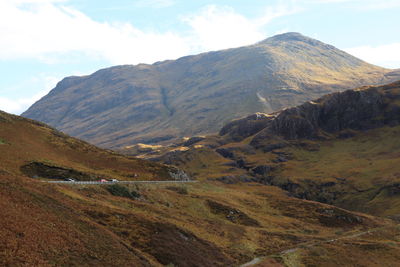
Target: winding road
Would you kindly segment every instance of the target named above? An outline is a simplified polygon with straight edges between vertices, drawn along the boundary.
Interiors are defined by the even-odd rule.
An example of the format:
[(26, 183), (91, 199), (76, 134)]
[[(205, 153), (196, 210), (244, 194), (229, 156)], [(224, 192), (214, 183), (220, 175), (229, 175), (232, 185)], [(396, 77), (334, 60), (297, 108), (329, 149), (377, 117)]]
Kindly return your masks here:
[(167, 180), (163, 181), (110, 181), (106, 182), (96, 181), (43, 181), (43, 182), (55, 184), (62, 184), (81, 185), (99, 185), (120, 184), (151, 184), (172, 183), (195, 183), (198, 181), (188, 180), (190, 181), (170, 180)]

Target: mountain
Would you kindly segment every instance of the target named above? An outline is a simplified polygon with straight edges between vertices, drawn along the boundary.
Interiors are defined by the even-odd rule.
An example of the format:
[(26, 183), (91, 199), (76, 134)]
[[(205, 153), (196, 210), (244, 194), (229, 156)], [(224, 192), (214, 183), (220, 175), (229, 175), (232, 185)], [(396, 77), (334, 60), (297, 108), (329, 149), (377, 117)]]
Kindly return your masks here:
[[(347, 209), (400, 219), (400, 105), (400, 81), (382, 86), (367, 86), (352, 90), (330, 94), (298, 106), (270, 114), (258, 113), (228, 123), (220, 131), (218, 135), (197, 139), (195, 143), (187, 142), (164, 148), (161, 154), (156, 151), (149, 153), (142, 153), (142, 157), (153, 158), (179, 166), (197, 177), (206, 177), (229, 183), (236, 183), (246, 181), (254, 181), (279, 187), (295, 197), (332, 204)], [(134, 150), (126, 149), (127, 154)]]
[(362, 61), (332, 46), (296, 33), (287, 33), (274, 36), (254, 45), (184, 57), (179, 59), (160, 62), (150, 65), (145, 64), (118, 66), (100, 70), (88, 76), (65, 78), (48, 94), (24, 112), (23, 116), (44, 122), (71, 135), (85, 140), (102, 147), (116, 149), (137, 143), (155, 143), (174, 140), (181, 137), (216, 133), (226, 122), (257, 112), (268, 113), (299, 104), (305, 101), (316, 98), (328, 93), (369, 84), (381, 84), (399, 79), (400, 72), (377, 67)]
[(109, 150), (101, 149), (78, 139), (71, 137), (48, 126), (40, 122), (13, 115), (0, 111), (0, 149), (1, 173), (13, 176), (22, 174), (33, 178), (58, 179), (64, 179), (71, 178), (83, 181), (89, 181), (102, 179), (143, 180), (174, 180), (179, 171), (173, 167), (146, 161), (121, 155)]
[[(326, 204), (290, 197), (287, 192), (277, 187), (256, 183), (227, 184), (214, 180), (212, 175), (207, 177), (198, 174), (198, 183), (174, 185), (154, 183), (125, 185), (121, 184), (85, 185), (48, 183), (44, 181), (72, 177), (78, 180), (90, 180), (104, 178), (117, 178), (123, 180), (148, 180), (171, 179), (171, 173), (177, 168), (124, 156), (111, 151), (100, 149), (80, 140), (68, 136), (42, 123), (0, 112), (0, 266), (215, 266), (238, 266), (245, 263), (262, 261), (268, 266), (395, 266), (400, 260), (399, 228), (392, 220), (350, 211)], [(208, 160), (215, 160), (214, 164), (229, 161), (215, 152)]]

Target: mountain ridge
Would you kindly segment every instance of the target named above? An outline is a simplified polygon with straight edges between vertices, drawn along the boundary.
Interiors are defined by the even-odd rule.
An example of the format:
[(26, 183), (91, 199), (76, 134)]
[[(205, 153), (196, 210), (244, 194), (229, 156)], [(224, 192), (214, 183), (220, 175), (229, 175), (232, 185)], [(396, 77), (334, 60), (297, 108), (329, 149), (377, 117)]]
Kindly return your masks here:
[[(126, 180), (150, 180), (170, 179), (168, 172), (169, 166), (124, 156), (108, 150), (104, 150), (64, 134), (40, 122), (0, 112), (0, 208), (2, 218), (0, 222), (0, 266), (119, 266), (239, 266), (261, 256), (267, 257), (267, 265), (285, 266), (290, 263), (298, 265), (319, 265), (333, 262), (342, 266), (352, 265), (363, 266), (372, 261), (391, 266), (399, 261), (400, 245), (397, 238), (400, 233), (398, 225), (391, 220), (347, 210), (330, 205), (291, 197), (287, 192), (276, 187), (255, 183), (229, 184), (202, 177), (196, 183), (175, 185), (155, 183), (122, 184), (105, 182), (94, 185), (80, 185), (72, 183), (57, 184), (44, 182), (54, 179), (58, 180), (76, 175), (76, 180), (87, 179), (114, 178)], [(295, 259), (288, 259), (286, 252), (294, 249), (301, 251)], [(43, 168), (41, 172), (33, 173), (34, 168), (27, 170), (26, 166)], [(314, 248), (303, 244), (321, 244), (316, 254)], [(353, 239), (351, 243), (339, 241), (349, 237)], [(67, 171), (68, 177), (61, 177), (62, 171)], [(216, 164), (227, 159), (217, 158)], [(336, 240), (325, 246), (326, 240)], [(327, 253), (333, 251), (333, 255)]]
[(102, 69), (90, 75), (79, 77), (69, 77), (63, 80), (48, 94), (21, 115), (42, 121), (70, 134), (100, 146), (110, 148), (119, 148), (139, 142), (146, 143), (154, 143), (173, 140), (185, 136), (201, 135), (216, 132), (228, 121), (259, 111), (268, 113), (312, 99), (327, 93), (367, 84), (378, 84), (393, 80), (400, 75), (396, 70), (390, 70), (371, 65), (331, 46), (297, 33), (288, 33), (269, 38), (253, 45), (210, 52), (159, 62), (153, 64), (125, 65)]
[(218, 135), (207, 136), (168, 147), (149, 147), (140, 151), (140, 147), (133, 147), (125, 152), (146, 158), (175, 165), (202, 179), (212, 179), (224, 183), (233, 184), (247, 182), (257, 182), (280, 187), (291, 195), (299, 198), (332, 204), (346, 209), (399, 219), (400, 209), (400, 180), (399, 157), (400, 145), (398, 137), (400, 133), (400, 81), (380, 86), (368, 86), (329, 94), (301, 105), (270, 114), (257, 113), (231, 122), (222, 127)]

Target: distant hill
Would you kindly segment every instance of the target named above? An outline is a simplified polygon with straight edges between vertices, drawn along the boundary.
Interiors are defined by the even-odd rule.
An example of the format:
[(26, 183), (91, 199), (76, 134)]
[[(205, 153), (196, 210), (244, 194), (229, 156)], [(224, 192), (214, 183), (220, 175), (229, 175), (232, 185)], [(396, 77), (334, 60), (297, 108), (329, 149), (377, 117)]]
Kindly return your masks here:
[[(223, 182), (236, 183), (246, 180), (277, 186), (289, 192), (292, 196), (331, 204), (347, 209), (400, 219), (400, 81), (382, 86), (367, 86), (352, 90), (330, 94), (298, 106), (270, 114), (258, 113), (228, 123), (215, 135), (168, 147), (156, 148), (148, 152), (142, 149), (141, 156), (173, 164), (199, 177), (211, 177)], [(135, 155), (135, 148), (129, 148), (124, 151)]]
[[(104, 150), (64, 134), (36, 121), (0, 112), (0, 266), (144, 266), (148, 267), (177, 266), (188, 267), (192, 266), (207, 267), (237, 266), (253, 260), (265, 261), (265, 266), (394, 266), (400, 261), (399, 226), (387, 219), (349, 211), (331, 205), (292, 197), (278, 187), (246, 182), (246, 174), (241, 184), (226, 184), (214, 179), (213, 175), (221, 175), (218, 171), (207, 177), (199, 175), (198, 183), (184, 184), (117, 184), (87, 185), (47, 183), (43, 180), (61, 179), (70, 177), (80, 180), (95, 180), (101, 178), (117, 178), (121, 180), (163, 180), (171, 178), (169, 174), (174, 167), (124, 156), (111, 151)], [(231, 161), (212, 151), (205, 157), (211, 164), (209, 169), (199, 164), (205, 171), (211, 171), (214, 165)]]
[(97, 145), (114, 149), (137, 143), (155, 143), (173, 140), (180, 137), (215, 133), (226, 123), (233, 119), (257, 112), (269, 113), (287, 107), (293, 106), (328, 93), (368, 84), (380, 84), (399, 79), (400, 72), (377, 67), (360, 60), (332, 46), (297, 33), (286, 33), (269, 38), (254, 45), (184, 57), (176, 60), (158, 62), (152, 65), (145, 64), (118, 66), (100, 70), (88, 76), (65, 78), (48, 94), (24, 112), (23, 116), (45, 122), (73, 136), (78, 137)]

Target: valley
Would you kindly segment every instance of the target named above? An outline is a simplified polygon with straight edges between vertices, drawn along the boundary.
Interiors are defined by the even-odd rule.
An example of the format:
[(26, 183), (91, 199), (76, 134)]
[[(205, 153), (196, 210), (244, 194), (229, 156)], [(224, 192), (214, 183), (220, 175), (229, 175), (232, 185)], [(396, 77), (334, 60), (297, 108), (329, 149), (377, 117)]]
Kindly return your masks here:
[(398, 103), (400, 86), (399, 82), (375, 88), (371, 86), (329, 95), (283, 111), (268, 115), (260, 113), (233, 121), (222, 128), (218, 135), (198, 139), (192, 145), (188, 140), (186, 148), (183, 143), (144, 152), (128, 149), (123, 152), (149, 159), (175, 165), (187, 171), (191, 175), (225, 183), (257, 182), (277, 186), (289, 192), (292, 196), (336, 205), (348, 209), (386, 216), (398, 216), (398, 197), (397, 193), (399, 181), (398, 157), (399, 149), (399, 110)]
[(295, 32), (276, 35), (251, 45), (215, 51), (147, 64), (120, 65), (98, 70), (91, 75), (66, 77), (53, 89), (19, 116), (0, 111), (0, 266), (166, 266), (170, 267), (215, 266), (380, 266), (397, 266), (400, 258), (400, 70), (379, 67), (368, 63), (330, 45)]
[(84, 1), (78, 0), (0, 0), (0, 198), (0, 267), (340, 267), (400, 267), (400, 75), (399, 0), (211, 1), (149, 0)]
[[(142, 148), (136, 158), (101, 149), (62, 133), (42, 123), (1, 112), (0, 128), (1, 144), (0, 200), (3, 217), (1, 221), (0, 261), (1, 265), (78, 265), (169, 266), (325, 266), (373, 266), (392, 265), (399, 261), (400, 235), (397, 184), (399, 117), (398, 108), (400, 87), (397, 82), (383, 86), (373, 86), (332, 94), (293, 108), (270, 114), (259, 113), (227, 123), (217, 135), (195, 137), (173, 145)], [(84, 184), (43, 183), (42, 180), (55, 181), (73, 177)], [(130, 182), (85, 184), (111, 178)], [(121, 151), (126, 154), (133, 153), (133, 148)], [(194, 183), (182, 183), (189, 178)]]

